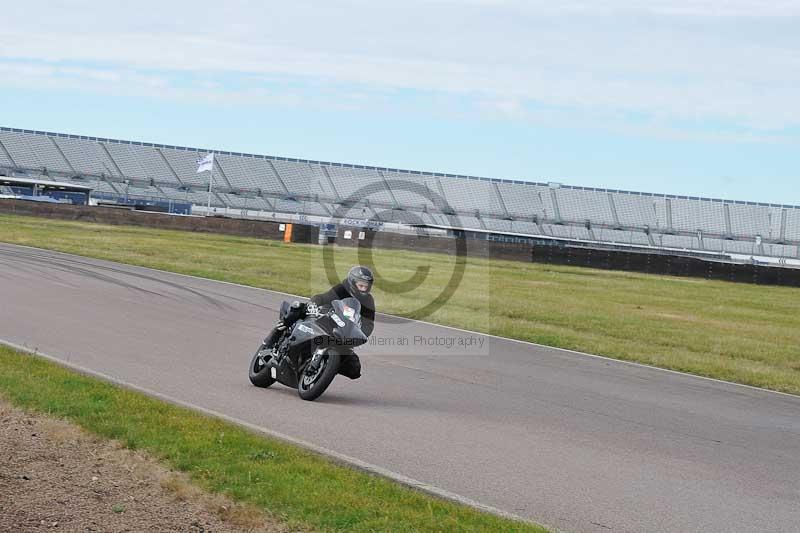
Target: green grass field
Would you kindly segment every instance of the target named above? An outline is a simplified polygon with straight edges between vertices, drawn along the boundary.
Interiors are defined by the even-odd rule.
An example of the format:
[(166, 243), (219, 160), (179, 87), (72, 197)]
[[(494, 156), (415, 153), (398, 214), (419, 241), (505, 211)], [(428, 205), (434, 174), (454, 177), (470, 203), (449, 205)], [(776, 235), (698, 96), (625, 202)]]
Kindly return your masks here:
[[(800, 289), (739, 284), (726, 282), (495, 260), (469, 259), (462, 282), (450, 300), (429, 317), (415, 314), (420, 302), (432, 301), (449, 279), (456, 259), (449, 255), (376, 250), (371, 261), (380, 274), (375, 293), (379, 311), (420, 318), (434, 322), (489, 333), (793, 393), (800, 394)], [(304, 295), (314, 294), (327, 286), (320, 247), (238, 237), (70, 222), (0, 215), (0, 240), (189, 274)], [(418, 266), (430, 269), (423, 285), (409, 293), (395, 294), (385, 290), (390, 284), (411, 278)], [(335, 257), (340, 275), (359, 258), (355, 250), (336, 247)]]
[(40, 358), (19, 353), (0, 344), (0, 395), (16, 406), (68, 420), (99, 436), (120, 441), (126, 447), (145, 451), (175, 469), (188, 473), (194, 483), (207, 490), (225, 494), (242, 503), (253, 504), (292, 528), (321, 531), (397, 531), (420, 532), (461, 531), (545, 532), (540, 527), (504, 519), (426, 495), (382, 478), (344, 467), (292, 445), (251, 433), (234, 425), (189, 411), (66, 369)]

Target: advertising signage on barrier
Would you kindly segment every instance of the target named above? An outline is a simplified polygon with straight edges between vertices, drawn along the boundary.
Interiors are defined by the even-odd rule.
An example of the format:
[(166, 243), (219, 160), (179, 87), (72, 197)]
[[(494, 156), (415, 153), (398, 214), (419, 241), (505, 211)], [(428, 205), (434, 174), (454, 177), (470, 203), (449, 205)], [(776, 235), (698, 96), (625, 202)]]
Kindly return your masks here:
[(334, 224), (328, 223), (324, 223), (320, 225), (320, 233), (325, 236), (336, 237), (337, 233), (337, 226)]
[(345, 218), (341, 220), (341, 225), (348, 226), (368, 228), (377, 231), (382, 230), (384, 223), (380, 221), (371, 220), (367, 219), (359, 219)]

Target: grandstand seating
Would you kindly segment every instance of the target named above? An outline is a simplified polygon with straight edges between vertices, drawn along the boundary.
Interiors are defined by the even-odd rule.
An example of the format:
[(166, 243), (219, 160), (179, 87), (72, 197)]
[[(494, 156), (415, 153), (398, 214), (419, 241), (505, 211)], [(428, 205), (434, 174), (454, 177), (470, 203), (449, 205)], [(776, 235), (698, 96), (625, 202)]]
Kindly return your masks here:
[(385, 179), (377, 169), (350, 168), (333, 166), (327, 168), (327, 173), (336, 189), (336, 192), (340, 198), (347, 201), (368, 200), (370, 204), (386, 207), (394, 207), (397, 202)]
[(672, 229), (691, 232), (701, 231), (708, 233), (724, 235), (726, 231), (723, 203), (704, 200), (670, 199), (672, 214)]
[(513, 226), (513, 221), (509, 220), (498, 219), (490, 218), (482, 219), (485, 227), (487, 230), (505, 233), (511, 233), (514, 231)]
[(545, 231), (549, 231), (551, 236), (568, 239), (593, 240), (590, 234), (586, 228), (578, 226), (558, 225), (545, 225)]
[(436, 207), (433, 202), (434, 194), (438, 195), (439, 193), (431, 190), (428, 184), (423, 176), (416, 174), (395, 172), (391, 171), (383, 171), (382, 173), (388, 185), (393, 197), (400, 207), (411, 209), (435, 209)]
[(780, 216), (779, 212), (775, 213), (772, 209), (763, 209), (758, 206), (732, 204), (727, 206), (729, 213), (732, 235), (768, 235), (772, 233), (772, 226), (771, 221), (772, 217), (776, 215)]
[[(786, 240), (796, 241), (800, 241), (800, 209), (795, 209), (786, 211)], [(773, 219), (777, 217), (773, 217)]]
[(613, 225), (614, 223), (614, 218), (607, 195), (599, 194), (590, 190), (574, 189), (561, 187), (555, 190), (561, 218), (567, 220), (579, 221), (584, 220), (588, 220)]
[[(6, 150), (4, 146), (0, 146), (0, 165), (7, 168), (11, 168), (15, 166), (14, 162), (12, 161), (6, 153)], [(2, 141), (0, 139), (0, 145), (2, 145)], [(4, 133), (1, 130), (0, 133)]]
[(477, 212), (503, 217), (504, 212), (493, 182), (480, 180), (466, 180), (453, 177), (439, 177), (439, 181), (442, 185), (443, 195), (451, 207), (458, 211)]
[(595, 239), (589, 239), (619, 244), (631, 245), (648, 246), (652, 245), (644, 233), (636, 231), (629, 231), (601, 228), (593, 230)]
[(107, 143), (106, 148), (117, 167), (121, 171), (121, 175), (132, 178), (158, 179), (164, 181), (171, 181), (172, 174), (166, 162), (151, 148), (135, 145), (115, 143)]
[(76, 172), (98, 175), (115, 176), (118, 174), (103, 147), (100, 143), (76, 139), (60, 137), (52, 137), (59, 148)]
[(216, 159), (217, 165), (222, 168), (231, 184), (233, 188), (256, 190), (261, 189), (272, 191), (284, 191), (275, 172), (265, 159), (245, 157), (238, 157), (220, 154)]
[[(800, 207), (727, 201), (526, 182), (417, 172), (226, 152), (216, 152), (212, 206), (243, 210), (330, 217), (375, 218), (383, 221), (440, 226), (484, 232), (528, 235), (642, 246), (654, 246), (709, 252), (770, 255), (797, 258), (800, 239)], [(0, 127), (0, 170), (62, 181), (76, 180), (105, 195), (166, 199), (206, 206), (209, 173), (196, 174), (198, 160), (210, 151), (206, 150), (5, 128)], [(365, 187), (372, 193), (364, 198)]]
[(725, 252), (750, 255), (757, 253), (754, 242), (741, 241), (725, 240), (723, 243), (723, 249)]
[(274, 211), (291, 214), (305, 214), (321, 216), (329, 216), (331, 212), (327, 210), (320, 203), (316, 202), (303, 200), (275, 199), (274, 204)]
[(164, 192), (158, 188), (150, 186), (138, 186), (132, 185), (128, 187), (123, 187), (123, 190), (127, 195), (142, 198), (156, 199), (165, 197)]
[(446, 226), (451, 224), (457, 227), (465, 229), (485, 229), (480, 219), (474, 216), (470, 216), (461, 214), (455, 215), (439, 215), (449, 220), (449, 224), (442, 224)]
[(693, 237), (680, 235), (662, 234), (659, 239), (662, 246), (668, 248), (691, 250), (701, 250), (698, 237)]
[(94, 191), (97, 191), (103, 193), (116, 194), (120, 194), (124, 187), (120, 188), (116, 187), (113, 183), (98, 180), (96, 181), (91, 181), (86, 183), (86, 185), (92, 187)]
[(519, 183), (499, 182), (497, 186), (503, 202), (509, 215), (518, 217), (532, 219), (534, 215), (543, 218), (555, 218), (551, 205), (550, 192), (548, 188), (532, 184), (526, 185)]
[(529, 235), (535, 235), (540, 234), (541, 231), (537, 225), (532, 222), (523, 220), (512, 220), (511, 223), (511, 229), (512, 233), (524, 234)]
[[(264, 160), (274, 169), (275, 175), (277, 180), (285, 185), (285, 189), (292, 195), (301, 195), (310, 194), (309, 186), (311, 182), (318, 183), (322, 179), (321, 172), (316, 170), (313, 165), (304, 163), (298, 164), (286, 161), (274, 160), (276, 161)], [(284, 187), (278, 188), (274, 186), (274, 192), (283, 192)]]
[[(204, 155), (196, 151), (185, 151), (169, 149), (161, 149), (160, 151), (170, 168), (174, 171), (176, 178), (171, 174), (166, 174), (161, 178), (176, 187), (185, 186), (190, 186), (207, 187), (210, 177), (209, 173), (197, 174), (197, 160)], [(153, 151), (152, 157), (158, 157), (158, 154)]]
[(47, 168), (59, 172), (67, 172), (71, 171), (65, 159), (59, 154), (58, 150), (49, 137), (45, 136), (20, 136), (4, 131), (0, 131), (0, 140), (17, 165), (33, 169)]
[(628, 194), (620, 193), (612, 193), (611, 197), (614, 203), (619, 223), (623, 226), (637, 227), (647, 226), (654, 229), (666, 227), (666, 204), (664, 198), (647, 195)]

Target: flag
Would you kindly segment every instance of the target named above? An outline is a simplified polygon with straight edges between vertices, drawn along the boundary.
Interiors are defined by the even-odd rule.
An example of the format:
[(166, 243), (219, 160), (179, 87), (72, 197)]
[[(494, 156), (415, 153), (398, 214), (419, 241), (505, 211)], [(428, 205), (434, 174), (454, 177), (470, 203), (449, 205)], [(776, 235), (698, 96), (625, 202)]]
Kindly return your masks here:
[(197, 164), (198, 164), (197, 173), (201, 173), (205, 171), (212, 170), (213, 166), (214, 157), (214, 153), (208, 153), (204, 158), (198, 159)]

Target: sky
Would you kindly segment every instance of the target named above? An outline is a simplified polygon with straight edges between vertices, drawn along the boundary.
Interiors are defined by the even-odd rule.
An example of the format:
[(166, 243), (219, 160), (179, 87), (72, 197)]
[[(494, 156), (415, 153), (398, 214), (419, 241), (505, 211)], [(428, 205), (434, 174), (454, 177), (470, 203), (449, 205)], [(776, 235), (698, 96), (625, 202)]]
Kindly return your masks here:
[(800, 205), (800, 0), (655, 0), (529, 1), (507, 0), (303, 1), (120, 1), (0, 0), (0, 125), (12, 127), (319, 160), (543, 182)]

